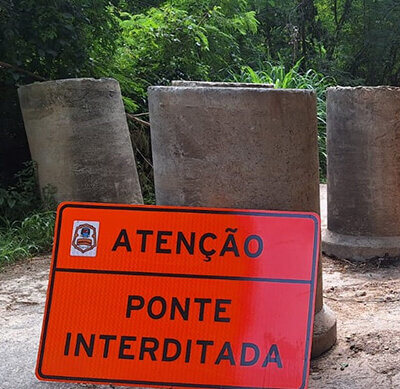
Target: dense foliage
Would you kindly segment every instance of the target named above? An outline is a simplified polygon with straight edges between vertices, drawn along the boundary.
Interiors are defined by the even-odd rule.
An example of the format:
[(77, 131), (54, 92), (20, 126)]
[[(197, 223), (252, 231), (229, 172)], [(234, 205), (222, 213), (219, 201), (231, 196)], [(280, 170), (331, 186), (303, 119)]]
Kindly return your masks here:
[[(317, 73), (324, 80), (334, 80), (341, 84), (400, 84), (399, 22), (400, 4), (395, 0), (182, 0), (18, 0), (0, 0), (0, 62), (8, 63), (12, 67), (0, 67), (0, 84), (13, 85), (44, 79), (85, 76), (111, 76), (117, 78), (121, 85), (127, 112), (146, 112), (146, 90), (149, 85), (167, 84), (173, 79), (228, 80), (241, 77), (243, 68), (248, 67), (268, 80), (271, 64), (288, 72), (295, 66), (296, 87), (302, 87), (304, 75), (308, 81), (306, 87), (315, 87), (322, 99), (325, 83), (315, 79)], [(23, 136), (15, 124), (14, 137), (7, 128), (0, 136), (1, 140), (9, 133), (2, 144), (9, 143)], [(324, 169), (323, 149), (321, 149), (322, 173)], [(143, 149), (146, 158), (151, 156)], [(319, 133), (323, 137), (323, 126)]]
[[(248, 35), (257, 33), (257, 22), (254, 11), (247, 11), (247, 1), (236, 0), (217, 2), (213, 1), (175, 0), (165, 2), (157, 8), (151, 8), (144, 13), (134, 14), (119, 12), (114, 8), (115, 19), (119, 24), (121, 32), (111, 72), (120, 82), (126, 98), (131, 97), (129, 108), (133, 109), (146, 104), (146, 90), (149, 85), (166, 84), (173, 79), (225, 79), (230, 68), (238, 70), (243, 61), (241, 53), (244, 48), (243, 42)], [(110, 71), (107, 67), (104, 74)]]
[(55, 205), (52, 199), (52, 192), (51, 187), (47, 189), (42, 199), (37, 185), (35, 164), (29, 163), (15, 176), (16, 184), (6, 189), (0, 187), (0, 267), (4, 264), (14, 260), (49, 251), (51, 247), (55, 215), (54, 209)]
[[(15, 176), (22, 167), (22, 163), (30, 158), (18, 105), (16, 89), (19, 85), (36, 81), (68, 77), (99, 76), (114, 77), (120, 82), (126, 109), (129, 113), (147, 112), (147, 86), (157, 84), (167, 84), (173, 79), (196, 79), (220, 81), (272, 82), (278, 88), (289, 87), (315, 89), (317, 93), (321, 176), (324, 180), (326, 170), (325, 139), (325, 88), (336, 83), (349, 85), (366, 84), (372, 85), (385, 84), (400, 85), (400, 1), (394, 0), (96, 0), (0, 0), (0, 258), (14, 258), (20, 247), (25, 247), (25, 256), (49, 248), (49, 228), (53, 215), (47, 211), (37, 192), (32, 169)], [(148, 202), (154, 201), (150, 144), (148, 127), (130, 119), (129, 123), (144, 195)], [(22, 237), (32, 235), (31, 241)], [(36, 243), (26, 248), (29, 241)], [(36, 224), (37, 230), (31, 229)]]
[[(146, 87), (152, 84), (167, 83), (173, 78), (225, 80), (229, 74), (240, 72), (241, 66), (249, 66), (258, 71), (265, 71), (262, 65), (268, 62), (278, 63), (290, 68), (302, 57), (301, 70), (305, 72), (309, 69), (334, 77), (339, 83), (400, 84), (400, 23), (400, 3), (396, 0), (212, 0), (131, 0), (0, 0), (0, 60), (47, 79), (64, 77), (112, 75), (120, 80), (126, 97), (131, 98), (132, 108), (145, 106)], [(32, 77), (13, 69), (2, 68), (0, 80), (15, 83), (33, 81)]]
[[(110, 54), (115, 48), (116, 34), (118, 30), (114, 19), (109, 11), (110, 2), (105, 0), (0, 0), (0, 60), (22, 68), (48, 79), (91, 75), (96, 65), (102, 62), (102, 66), (107, 66)], [(9, 73), (15, 81), (27, 76), (12, 69)], [(0, 79), (4, 79), (4, 75)]]

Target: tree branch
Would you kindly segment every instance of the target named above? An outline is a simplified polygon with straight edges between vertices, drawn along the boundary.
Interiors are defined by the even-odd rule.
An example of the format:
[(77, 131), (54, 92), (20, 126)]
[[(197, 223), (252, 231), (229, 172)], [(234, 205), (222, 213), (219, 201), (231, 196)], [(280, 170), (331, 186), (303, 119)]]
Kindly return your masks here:
[(126, 117), (129, 119), (137, 122), (148, 127), (150, 127), (150, 123), (141, 119), (136, 116), (138, 115), (134, 115), (132, 114), (126, 113)]
[(0, 67), (11, 69), (23, 74), (25, 74), (39, 81), (47, 81), (47, 79), (41, 76), (35, 74), (31, 72), (16, 66), (2, 61), (0, 61)]

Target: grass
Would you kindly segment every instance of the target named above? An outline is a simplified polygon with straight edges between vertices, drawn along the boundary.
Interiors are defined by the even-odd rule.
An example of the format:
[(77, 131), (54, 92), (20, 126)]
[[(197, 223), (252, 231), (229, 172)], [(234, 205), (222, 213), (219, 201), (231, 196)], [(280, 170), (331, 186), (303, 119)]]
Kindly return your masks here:
[(49, 252), (52, 246), (55, 215), (54, 211), (44, 211), (31, 214), (21, 221), (8, 222), (7, 220), (3, 220), (2, 226), (0, 229), (0, 268), (17, 260), (27, 258), (36, 255)]
[(16, 175), (14, 185), (6, 188), (0, 188), (0, 268), (17, 260), (27, 258), (36, 255), (49, 252), (52, 246), (55, 217), (55, 205), (51, 188), (46, 188), (43, 192), (45, 200), (43, 201), (41, 197), (36, 178), (36, 167), (34, 163), (30, 162)]

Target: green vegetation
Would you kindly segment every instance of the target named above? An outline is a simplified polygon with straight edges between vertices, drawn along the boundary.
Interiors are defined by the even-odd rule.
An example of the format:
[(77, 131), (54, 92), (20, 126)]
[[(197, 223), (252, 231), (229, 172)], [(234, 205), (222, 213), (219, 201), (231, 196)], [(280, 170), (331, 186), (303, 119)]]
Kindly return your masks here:
[[(0, 262), (36, 253), (49, 248), (52, 213), (47, 211), (38, 194), (32, 172), (16, 173), (23, 168), (22, 163), (30, 158), (17, 98), (16, 90), (19, 85), (49, 79), (73, 77), (114, 77), (120, 82), (126, 110), (130, 114), (147, 113), (147, 86), (152, 85), (166, 85), (173, 79), (223, 81), (272, 82), (278, 88), (298, 88), (315, 89), (318, 101), (318, 119), (321, 179), (325, 180), (326, 170), (325, 118), (325, 91), (328, 86), (337, 84), (358, 85), (400, 84), (400, 3), (394, 0), (169, 0), (0, 0)], [(143, 191), (146, 202), (154, 202), (151, 153), (148, 126), (130, 118), (129, 123)]]
[(38, 211), (27, 217), (21, 221), (15, 221), (12, 223), (4, 223), (0, 229), (0, 267), (7, 263), (10, 263), (16, 260), (32, 256), (38, 254), (50, 252), (52, 246), (55, 215), (53, 211), (42, 212)]
[(45, 201), (41, 200), (35, 177), (36, 170), (34, 164), (28, 163), (23, 170), (16, 175), (16, 185), (7, 189), (0, 189), (0, 267), (15, 260), (46, 252), (51, 249), (55, 216), (54, 210), (55, 205), (51, 199), (51, 192), (53, 191), (48, 190), (45, 196)]

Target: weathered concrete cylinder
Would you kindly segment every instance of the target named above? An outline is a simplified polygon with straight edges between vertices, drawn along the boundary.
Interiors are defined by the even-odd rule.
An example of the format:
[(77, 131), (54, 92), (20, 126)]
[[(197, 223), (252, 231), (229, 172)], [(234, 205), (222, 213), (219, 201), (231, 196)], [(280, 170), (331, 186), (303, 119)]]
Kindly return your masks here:
[(19, 88), (19, 95), (22, 112), (32, 158), (38, 165), (39, 184), (42, 189), (49, 185), (56, 189), (55, 197), (56, 201), (88, 201), (130, 203), (143, 203), (142, 196), (119, 85), (115, 79), (96, 79), (85, 78), (60, 80), (31, 84)]
[[(172, 205), (222, 207), (319, 212), (319, 181), (316, 111), (316, 97), (312, 91), (300, 90), (280, 90), (268, 88), (194, 87), (149, 87), (149, 101), (156, 196), (157, 205)], [(322, 287), (322, 270), (319, 266), (313, 346), (313, 356), (317, 356), (331, 347), (336, 342), (336, 320), (332, 312), (323, 304)]]
[(400, 110), (400, 88), (388, 87), (336, 87), (328, 89), (327, 96), (328, 196), (328, 229), (323, 231), (323, 251), (327, 254), (342, 258), (359, 260), (385, 256), (400, 257), (400, 128), (399, 124)]

